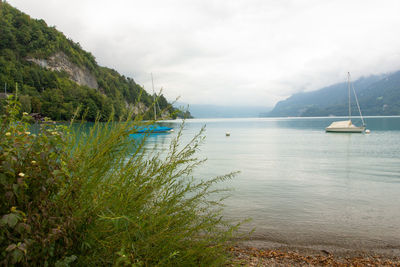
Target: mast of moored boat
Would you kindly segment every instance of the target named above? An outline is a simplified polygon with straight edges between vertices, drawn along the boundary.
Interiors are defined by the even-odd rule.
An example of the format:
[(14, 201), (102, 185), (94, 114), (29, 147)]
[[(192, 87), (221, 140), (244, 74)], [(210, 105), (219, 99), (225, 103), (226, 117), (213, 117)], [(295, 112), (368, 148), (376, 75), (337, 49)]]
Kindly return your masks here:
[(154, 89), (154, 85), (153, 76), (151, 72), (152, 86), (153, 94), (153, 98), (154, 104), (153, 102), (154, 108), (154, 119), (156, 122), (156, 115), (157, 117), (156, 110), (156, 98)]
[(349, 117), (350, 122), (351, 120), (351, 100), (350, 85), (350, 74), (348, 71), (348, 103)]
[(357, 106), (360, 116), (362, 123), (363, 128), (365, 126), (365, 122), (363, 118), (362, 114), (358, 100), (358, 98), (354, 88), (354, 86), (352, 83), (351, 85), (354, 95), (354, 97), (356, 101)]

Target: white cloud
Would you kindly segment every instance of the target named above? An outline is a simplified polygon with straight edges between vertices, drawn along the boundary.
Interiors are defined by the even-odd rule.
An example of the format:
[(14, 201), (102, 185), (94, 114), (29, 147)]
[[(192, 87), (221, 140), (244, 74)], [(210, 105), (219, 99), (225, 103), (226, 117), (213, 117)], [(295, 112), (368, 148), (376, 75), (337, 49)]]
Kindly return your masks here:
[(192, 103), (235, 105), (271, 105), (297, 91), (312, 90), (334, 83), (344, 81), (347, 71), (351, 71), (354, 78), (364, 75), (400, 70), (400, 38), (397, 33), (400, 26), (400, 2), (396, 0), (334, 0), (330, 1), (310, 0), (288, 0), (280, 1), (246, 0), (224, 1), (202, 0), (183, 1), (173, 0), (134, 1), (120, 0), (109, 1), (71, 0), (11, 0), (11, 4), (34, 17), (44, 19), (95, 55), (99, 64), (114, 68), (125, 75), (132, 77), (149, 90), (151, 86), (150, 72), (154, 74), (156, 87), (164, 87), (164, 94), (170, 99), (181, 96), (181, 101)]

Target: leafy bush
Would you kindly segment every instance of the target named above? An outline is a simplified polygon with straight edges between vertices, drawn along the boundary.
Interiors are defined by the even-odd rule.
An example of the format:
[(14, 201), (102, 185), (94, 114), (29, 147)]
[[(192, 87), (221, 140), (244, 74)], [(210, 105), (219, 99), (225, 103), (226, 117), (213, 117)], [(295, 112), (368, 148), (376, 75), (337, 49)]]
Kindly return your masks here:
[(67, 254), (74, 242), (74, 225), (70, 203), (63, 201), (66, 188), (65, 184), (69, 182), (66, 169), (66, 160), (68, 156), (64, 150), (66, 144), (63, 129), (58, 126), (43, 124), (39, 134), (31, 134), (28, 130), (28, 126), (26, 122), (29, 118), (25, 112), (21, 120), (16, 120), (19, 113), (19, 103), (11, 96), (6, 112), (2, 117), (0, 128), (0, 210), (1, 217), (0, 222), (0, 264), (8, 265), (18, 263), (41, 265), (46, 262), (51, 263)]
[(223, 264), (227, 259), (226, 249), (237, 228), (222, 218), (221, 189), (215, 189), (214, 185), (233, 176), (231, 174), (211, 179), (201, 180), (192, 177), (193, 170), (205, 161), (195, 158), (195, 153), (204, 138), (202, 131), (187, 144), (181, 144), (182, 127), (171, 143), (168, 151), (146, 150), (144, 145), (146, 138), (132, 138), (142, 118), (130, 119), (124, 122), (95, 123), (89, 130), (84, 129), (85, 125), (64, 127), (51, 124), (42, 124), (37, 134), (30, 134), (24, 116), (18, 121), (18, 102), (11, 99), (7, 108), (7, 114), (2, 118), (0, 133), (0, 245), (0, 264), (45, 265), (67, 266), (71, 264), (84, 265), (179, 266), (210, 266)]

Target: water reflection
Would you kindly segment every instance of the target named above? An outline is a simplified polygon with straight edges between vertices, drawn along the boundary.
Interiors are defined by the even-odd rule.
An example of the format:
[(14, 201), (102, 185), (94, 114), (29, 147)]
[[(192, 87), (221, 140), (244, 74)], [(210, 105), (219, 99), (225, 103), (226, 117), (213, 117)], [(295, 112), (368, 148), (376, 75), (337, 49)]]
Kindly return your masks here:
[[(248, 229), (256, 227), (255, 236), (281, 242), (320, 243), (329, 240), (331, 244), (352, 246), (361, 244), (375, 246), (384, 244), (399, 247), (400, 229), (395, 227), (400, 224), (400, 211), (396, 203), (400, 203), (400, 121), (400, 117), (366, 117), (366, 123), (372, 134), (326, 134), (324, 128), (339, 118), (280, 118), (197, 120), (188, 121), (184, 138), (196, 132), (203, 124), (207, 124), (207, 135), (206, 144), (201, 148), (200, 155), (209, 159), (205, 167), (198, 170), (197, 177), (209, 177), (240, 169), (241, 174), (233, 180), (228, 182), (229, 186), (235, 188), (232, 198), (227, 200), (226, 216), (237, 219), (252, 217), (253, 221), (248, 225)], [(225, 137), (226, 130), (232, 133), (230, 137)]]

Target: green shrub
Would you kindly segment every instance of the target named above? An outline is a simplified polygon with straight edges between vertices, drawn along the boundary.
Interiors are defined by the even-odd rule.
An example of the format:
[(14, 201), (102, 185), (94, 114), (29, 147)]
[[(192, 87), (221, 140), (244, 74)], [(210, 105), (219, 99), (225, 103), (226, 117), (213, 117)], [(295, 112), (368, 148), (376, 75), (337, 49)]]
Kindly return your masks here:
[(68, 156), (64, 150), (66, 144), (63, 130), (58, 126), (43, 124), (38, 134), (31, 134), (28, 130), (28, 125), (26, 121), (30, 119), (25, 112), (18, 121), (19, 103), (11, 96), (6, 110), (6, 114), (2, 116), (0, 127), (0, 251), (0, 264), (9, 265), (18, 263), (26, 265), (39, 265), (55, 263), (55, 259), (63, 258), (69, 251), (74, 242), (75, 235), (70, 203), (63, 201), (65, 184), (69, 182), (66, 170), (66, 160)]
[(71, 264), (82, 266), (104, 265), (157, 266), (218, 266), (228, 261), (226, 251), (237, 228), (221, 217), (223, 189), (215, 189), (214, 185), (233, 176), (231, 174), (211, 179), (201, 180), (192, 177), (193, 170), (204, 162), (194, 156), (204, 138), (202, 131), (186, 144), (180, 144), (183, 126), (171, 143), (168, 151), (146, 150), (144, 145), (147, 138), (131, 138), (141, 119), (137, 116), (135, 120), (129, 118), (124, 122), (95, 123), (87, 132), (83, 125), (64, 127), (44, 123), (37, 134), (27, 134), (28, 125), (17, 119), (18, 103), (13, 100), (9, 104), (7, 114), (2, 118), (0, 144), (0, 195), (1, 199), (0, 244), (0, 264), (47, 265), (67, 266)]

